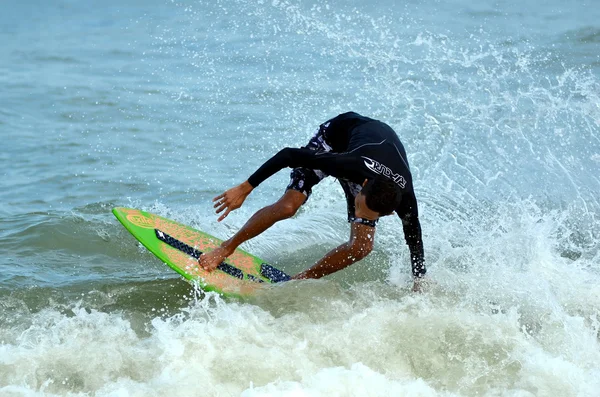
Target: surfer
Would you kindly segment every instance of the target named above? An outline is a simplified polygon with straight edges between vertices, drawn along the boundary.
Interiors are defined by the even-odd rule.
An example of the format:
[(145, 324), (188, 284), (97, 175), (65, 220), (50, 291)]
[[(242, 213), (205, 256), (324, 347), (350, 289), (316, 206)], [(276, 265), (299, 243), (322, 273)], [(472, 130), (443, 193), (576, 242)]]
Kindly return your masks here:
[(199, 265), (206, 270), (212, 271), (242, 243), (260, 234), (278, 221), (292, 217), (311, 195), (312, 188), (327, 176), (332, 176), (338, 179), (346, 196), (348, 217), (351, 227), (349, 240), (328, 253), (312, 267), (291, 278), (296, 279), (319, 278), (340, 270), (367, 256), (373, 248), (375, 228), (380, 217), (396, 213), (402, 222), (405, 239), (410, 251), (414, 289), (418, 290), (420, 281), (426, 273), (421, 229), (411, 175), (404, 147), (393, 129), (384, 123), (349, 111), (321, 124), (313, 138), (303, 148), (284, 148), (266, 162), (245, 181), (213, 199), (219, 222), (226, 218), (231, 211), (240, 207), (248, 195), (261, 183), (283, 168), (292, 167), (290, 182), (283, 196), (276, 202), (256, 212), (236, 234), (212, 251), (199, 257)]

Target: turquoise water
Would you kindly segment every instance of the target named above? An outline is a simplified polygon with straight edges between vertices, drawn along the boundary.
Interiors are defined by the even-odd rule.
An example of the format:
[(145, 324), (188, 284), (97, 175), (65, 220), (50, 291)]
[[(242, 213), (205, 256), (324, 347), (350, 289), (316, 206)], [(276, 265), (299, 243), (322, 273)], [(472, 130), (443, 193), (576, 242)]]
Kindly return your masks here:
[[(379, 396), (598, 396), (600, 388), (600, 70), (600, 9), (595, 2), (473, 1), (346, 2), (270, 1), (30, 1), (6, 3), (0, 15), (0, 260), (0, 396), (193, 396), (197, 395), (292, 396), (368, 395)], [(425, 295), (411, 294), (408, 253), (398, 219), (383, 219), (378, 227), (375, 251), (365, 260), (324, 280), (292, 283), (271, 289), (247, 301), (229, 301), (195, 291), (134, 241), (109, 212), (114, 205), (136, 207), (192, 225), (220, 237), (230, 236), (257, 210), (281, 196), (289, 175), (284, 170), (256, 189), (243, 206), (219, 225), (212, 211), (211, 198), (243, 180), (281, 147), (303, 145), (321, 122), (348, 109), (383, 120), (395, 128), (406, 147), (415, 180), (431, 286)], [(336, 181), (324, 181), (295, 219), (282, 222), (243, 247), (292, 274), (303, 270), (348, 237), (343, 196)]]

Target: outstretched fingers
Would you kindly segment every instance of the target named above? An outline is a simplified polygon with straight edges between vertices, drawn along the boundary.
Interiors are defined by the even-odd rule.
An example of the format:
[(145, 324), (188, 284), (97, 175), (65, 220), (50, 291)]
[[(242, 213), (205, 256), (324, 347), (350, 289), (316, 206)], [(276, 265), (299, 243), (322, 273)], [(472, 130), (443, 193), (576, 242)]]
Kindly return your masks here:
[(219, 222), (228, 216), (229, 212), (238, 208), (241, 206), (246, 197), (250, 192), (245, 190), (241, 185), (232, 188), (221, 194), (213, 199), (214, 204), (213, 207), (218, 214), (225, 211), (218, 219)]
[(223, 193), (218, 196), (214, 197), (212, 201), (214, 202), (219, 201), (225, 197), (226, 193), (225, 191), (224, 193)]
[(226, 192), (218, 196), (213, 199), (215, 211), (218, 214), (225, 211), (218, 219), (218, 223), (219, 222), (226, 218), (233, 208), (231, 206), (230, 200), (227, 199), (227, 192)]
[(224, 193), (220, 195), (212, 199), (214, 203), (213, 208), (216, 208), (224, 204), (226, 200), (225, 199), (225, 193)]
[(226, 212), (218, 218), (218, 222), (220, 222), (228, 216), (228, 215), (231, 211), (231, 210), (229, 207)]
[(217, 214), (221, 212), (229, 206), (228, 201), (226, 197), (226, 192), (214, 198), (213, 201), (215, 203), (212, 207), (216, 209)]

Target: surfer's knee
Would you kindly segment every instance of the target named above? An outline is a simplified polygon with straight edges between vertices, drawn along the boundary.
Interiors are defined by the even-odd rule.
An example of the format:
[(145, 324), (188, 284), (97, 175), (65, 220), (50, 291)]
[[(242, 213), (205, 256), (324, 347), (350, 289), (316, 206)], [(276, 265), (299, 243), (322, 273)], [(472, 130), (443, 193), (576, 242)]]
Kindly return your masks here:
[(306, 197), (303, 193), (293, 190), (288, 190), (278, 202), (274, 204), (275, 210), (277, 214), (281, 216), (281, 219), (286, 219), (294, 216), (306, 199)]
[(296, 202), (284, 201), (281, 200), (275, 204), (275, 210), (277, 214), (282, 218), (280, 219), (286, 219), (291, 217), (295, 215), (301, 204), (299, 206)]
[(373, 241), (371, 239), (367, 240), (361, 239), (354, 239), (350, 241), (351, 247), (351, 256), (357, 260), (361, 260), (367, 256), (372, 252), (374, 245)]

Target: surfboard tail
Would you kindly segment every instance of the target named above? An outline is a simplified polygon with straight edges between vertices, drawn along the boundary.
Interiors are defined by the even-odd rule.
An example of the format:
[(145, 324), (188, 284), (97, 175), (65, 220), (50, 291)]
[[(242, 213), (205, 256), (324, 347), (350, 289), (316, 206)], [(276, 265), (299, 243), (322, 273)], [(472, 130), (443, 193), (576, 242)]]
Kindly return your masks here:
[(282, 271), (266, 263), (262, 263), (260, 269), (261, 275), (270, 280), (274, 283), (285, 282), (291, 280), (291, 277)]

